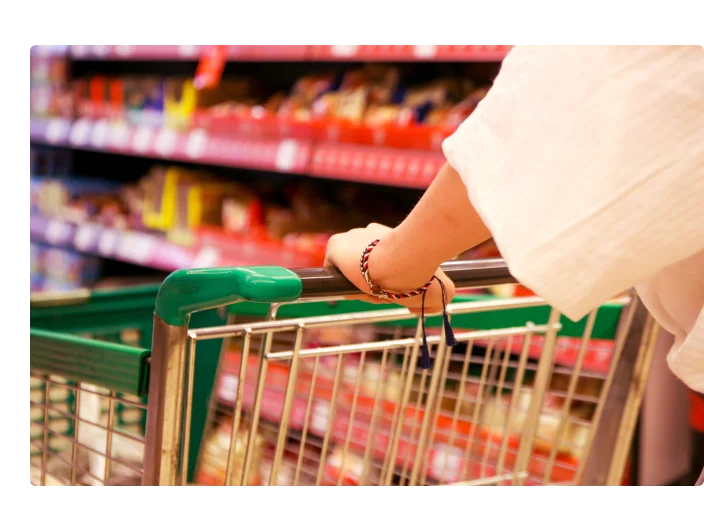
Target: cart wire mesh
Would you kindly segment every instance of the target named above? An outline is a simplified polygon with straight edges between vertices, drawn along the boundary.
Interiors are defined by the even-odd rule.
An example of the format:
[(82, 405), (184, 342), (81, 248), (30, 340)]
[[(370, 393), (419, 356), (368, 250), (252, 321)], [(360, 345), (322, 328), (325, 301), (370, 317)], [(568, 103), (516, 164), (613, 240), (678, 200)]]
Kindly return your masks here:
[[(594, 424), (600, 419), (611, 369), (585, 370), (585, 359), (604, 343), (593, 344), (591, 336), (598, 311), (588, 315), (581, 338), (569, 342), (574, 360), (569, 366), (555, 363), (555, 352), (559, 347), (559, 313), (552, 309), (547, 322), (487, 330), (455, 329), (456, 347), (446, 347), (441, 329), (428, 337), (434, 366), (424, 371), (417, 363), (421, 338), (420, 320), (403, 308), (328, 316), (276, 320), (277, 305), (270, 310), (268, 322), (238, 315), (230, 326), (188, 331), (188, 349), (193, 355), (198, 341), (224, 337), (227, 343), (211, 415), (210, 438), (199, 461), (201, 482), (210, 484), (363, 485), (512, 484), (574, 484), (580, 481), (594, 437)], [(540, 298), (523, 298), (451, 304), (450, 316), (546, 305)], [(608, 350), (611, 362), (617, 361), (623, 343), (612, 342)], [(197, 373), (190, 371), (188, 387)], [(622, 307), (629, 299), (617, 301)]]
[[(32, 313), (30, 377), (30, 478), (34, 485), (128, 485), (141, 484), (258, 485), (560, 485), (620, 482), (658, 328), (634, 294), (614, 300), (573, 323), (538, 298), (460, 297), (447, 308), (458, 344), (448, 347), (438, 316), (425, 319), (432, 362), (430, 370), (418, 366), (422, 335), (422, 321), (406, 309), (366, 304), (330, 296), (315, 282), (316, 292), (293, 303), (234, 303), (207, 327), (192, 317), (189, 326), (171, 326), (154, 314), (153, 330), (144, 317), (152, 312), (155, 292), (117, 293), (109, 298), (94, 294), (96, 305), (79, 309), (71, 303)], [(506, 272), (495, 265), (490, 273)]]

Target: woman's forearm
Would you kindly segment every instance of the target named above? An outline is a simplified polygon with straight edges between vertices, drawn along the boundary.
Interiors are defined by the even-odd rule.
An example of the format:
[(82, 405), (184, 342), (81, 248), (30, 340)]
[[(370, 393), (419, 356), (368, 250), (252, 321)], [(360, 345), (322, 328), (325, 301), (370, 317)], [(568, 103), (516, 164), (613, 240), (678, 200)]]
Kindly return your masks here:
[(422, 285), (433, 274), (440, 264), (489, 239), (491, 234), (471, 204), (466, 188), (455, 170), (446, 162), (422, 198), (403, 222), (384, 238), (370, 256), (369, 264), (374, 280), (391, 291), (405, 291)]

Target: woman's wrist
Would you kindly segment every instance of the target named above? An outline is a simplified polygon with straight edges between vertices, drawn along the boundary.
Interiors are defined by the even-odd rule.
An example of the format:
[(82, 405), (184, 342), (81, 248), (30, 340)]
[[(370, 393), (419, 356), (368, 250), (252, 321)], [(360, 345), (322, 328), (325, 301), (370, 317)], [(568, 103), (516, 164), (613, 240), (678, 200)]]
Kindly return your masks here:
[(413, 258), (415, 251), (410, 245), (411, 241), (404, 243), (397, 227), (383, 237), (374, 249), (369, 255), (369, 274), (373, 283), (387, 291), (398, 293), (403, 293), (414, 290), (424, 285), (432, 277), (440, 263), (435, 264), (429, 263), (427, 259), (420, 255)]

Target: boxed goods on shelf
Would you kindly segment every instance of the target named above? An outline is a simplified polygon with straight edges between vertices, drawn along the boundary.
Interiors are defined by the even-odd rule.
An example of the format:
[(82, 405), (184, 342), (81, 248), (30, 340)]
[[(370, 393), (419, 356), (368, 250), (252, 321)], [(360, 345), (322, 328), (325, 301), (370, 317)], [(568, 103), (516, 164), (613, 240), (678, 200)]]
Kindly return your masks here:
[(100, 276), (101, 268), (101, 261), (97, 258), (83, 255), (66, 249), (30, 243), (30, 279), (32, 292), (51, 291), (65, 291), (90, 286), (94, 284)]
[(120, 184), (87, 178), (64, 177), (33, 177), (31, 186), (32, 236), (35, 241), (72, 246), (81, 251), (119, 258), (160, 269), (173, 269), (188, 266), (278, 264), (290, 267), (310, 267), (322, 264), (328, 238), (332, 234), (377, 220), (393, 225), (402, 216), (404, 205), (375, 196), (367, 196), (358, 185), (327, 186), (312, 182), (300, 181), (283, 184), (260, 179), (246, 184), (216, 177), (208, 172), (173, 166), (154, 166), (135, 183)]
[(66, 56), (59, 54), (31, 53), (30, 58), (30, 115), (37, 117), (52, 117), (73, 118), (73, 98), (71, 89), (69, 60)]
[(366, 65), (361, 68), (348, 71), (342, 76), (332, 74), (310, 76), (299, 79), (288, 94), (278, 92), (269, 97), (264, 103), (249, 107), (245, 105), (229, 103), (195, 113), (193, 125), (217, 134), (239, 132), (261, 137), (282, 136), (306, 138), (335, 143), (349, 143), (417, 149), (438, 149), (442, 140), (454, 130), (473, 110), (486, 92), (486, 87), (475, 88), (471, 83), (451, 78), (440, 79), (420, 86), (407, 86), (403, 83), (400, 68), (392, 66)]
[(223, 79), (215, 86), (198, 90), (191, 79), (163, 77), (116, 77), (96, 76), (75, 80), (74, 96), (77, 118), (88, 120), (104, 120), (136, 127), (162, 128), (173, 130), (202, 129), (216, 136), (238, 136), (252, 138), (289, 138), (308, 139), (336, 143), (350, 143), (414, 149), (439, 149), (442, 139), (448, 135), (472, 112), (487, 90), (485, 85), (475, 85), (462, 77), (443, 77), (421, 84), (410, 81), (398, 66), (368, 64), (342, 73), (315, 74), (299, 78), (289, 91), (276, 91), (250, 78)]

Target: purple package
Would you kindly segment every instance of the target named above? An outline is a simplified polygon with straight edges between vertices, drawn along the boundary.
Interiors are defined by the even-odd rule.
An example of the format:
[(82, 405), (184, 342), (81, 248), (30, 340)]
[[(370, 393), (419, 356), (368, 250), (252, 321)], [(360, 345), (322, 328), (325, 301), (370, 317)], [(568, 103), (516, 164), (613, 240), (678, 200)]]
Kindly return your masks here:
[(164, 80), (160, 78), (149, 78), (144, 81), (143, 88), (145, 95), (144, 104), (142, 114), (142, 124), (149, 127), (161, 128), (164, 120)]

